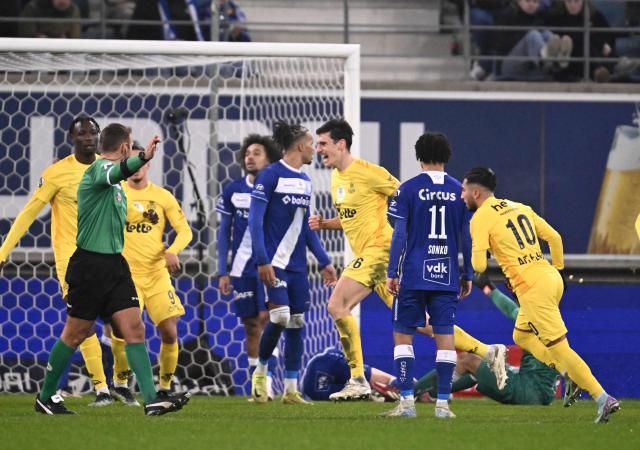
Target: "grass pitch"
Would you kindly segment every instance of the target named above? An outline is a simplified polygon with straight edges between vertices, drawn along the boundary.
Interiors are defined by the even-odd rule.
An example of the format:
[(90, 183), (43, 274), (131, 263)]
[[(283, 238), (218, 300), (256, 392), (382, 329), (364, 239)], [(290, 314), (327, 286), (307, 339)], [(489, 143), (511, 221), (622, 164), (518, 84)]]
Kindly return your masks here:
[(263, 405), (249, 404), (245, 398), (219, 398), (195, 397), (182, 411), (159, 417), (144, 417), (141, 408), (127, 407), (119, 403), (103, 408), (88, 408), (91, 397), (66, 399), (67, 406), (78, 412), (77, 416), (45, 416), (33, 412), (34, 396), (0, 395), (0, 428), (2, 435), (0, 447), (4, 450), (57, 449), (119, 449), (176, 449), (180, 450), (213, 449), (376, 449), (529, 449), (640, 449), (640, 400), (626, 400), (608, 424), (593, 424), (596, 403), (583, 399), (570, 408), (563, 408), (559, 400), (550, 406), (513, 406), (501, 405), (487, 399), (455, 399), (451, 409), (458, 415), (456, 419), (445, 421), (433, 417), (434, 404), (418, 404), (418, 419), (379, 418), (375, 416), (394, 404), (366, 402), (335, 404), (321, 401), (310, 407), (283, 405), (278, 401)]

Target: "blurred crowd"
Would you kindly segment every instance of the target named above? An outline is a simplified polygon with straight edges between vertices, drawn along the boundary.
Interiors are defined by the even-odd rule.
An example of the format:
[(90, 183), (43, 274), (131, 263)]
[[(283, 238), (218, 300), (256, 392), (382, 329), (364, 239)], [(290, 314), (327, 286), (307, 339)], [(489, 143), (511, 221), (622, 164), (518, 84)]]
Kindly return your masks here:
[[(446, 23), (456, 23), (456, 16), (462, 27), (465, 1), (469, 10), (469, 23), (471, 27), (471, 52), (474, 57), (469, 77), (476, 80), (577, 81), (588, 79), (598, 82), (640, 82), (640, 64), (632, 59), (640, 57), (640, 2), (570, 0), (447, 0), (449, 17), (444, 19)], [(636, 28), (630, 31), (613, 31), (612, 26), (618, 28)], [(494, 26), (494, 29), (472, 28)]]
[[(9, 37), (87, 38), (102, 37), (119, 39), (182, 40), (211, 40), (210, 22), (213, 1), (217, 1), (217, 10), (220, 16), (220, 34), (218, 39), (223, 41), (250, 42), (251, 38), (245, 24), (246, 18), (236, 1), (231, 0), (1, 0), (0, 5), (0, 17), (20, 17), (21, 21), (1, 23), (0, 36)], [(102, 13), (108, 21), (106, 35), (103, 36), (100, 19)], [(95, 19), (90, 22), (79, 22), (83, 19)]]

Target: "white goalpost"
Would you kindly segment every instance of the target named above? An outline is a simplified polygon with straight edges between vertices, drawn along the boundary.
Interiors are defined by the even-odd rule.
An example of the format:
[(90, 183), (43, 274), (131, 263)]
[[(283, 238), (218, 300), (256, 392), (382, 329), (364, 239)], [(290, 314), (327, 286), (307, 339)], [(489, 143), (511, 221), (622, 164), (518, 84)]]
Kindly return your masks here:
[[(4, 237), (34, 190), (44, 168), (73, 151), (66, 132), (73, 118), (84, 114), (95, 118), (102, 127), (116, 121), (132, 127), (135, 138), (145, 142), (153, 133), (161, 136), (163, 144), (149, 175), (154, 182), (169, 189), (179, 200), (194, 232), (194, 239), (181, 256), (185, 269), (174, 281), (187, 313), (179, 322), (181, 350), (175, 389), (222, 395), (247, 394), (249, 386), (243, 327), (231, 310), (231, 298), (222, 298), (216, 288), (216, 223), (215, 203), (225, 184), (241, 175), (236, 153), (248, 133), (270, 134), (274, 122), (280, 119), (315, 129), (331, 117), (344, 116), (355, 130), (353, 153), (359, 155), (360, 93), (359, 45), (31, 39), (0, 39), (0, 237)], [(50, 239), (50, 214), (47, 206), (12, 253), (0, 278), (0, 392), (34, 392), (40, 387), (49, 350), (63, 327), (65, 310), (56, 278)], [(314, 259), (310, 256), (312, 303), (308, 316), (303, 364), (313, 354), (340, 341), (325, 307), (330, 292), (323, 286)], [(330, 171), (317, 159), (308, 169), (314, 185), (313, 211), (328, 217), (334, 214), (330, 196)], [(324, 231), (320, 235), (335, 264), (341, 267), (349, 251), (341, 233)], [(82, 361), (77, 353), (70, 381), (80, 393), (90, 388), (89, 380), (81, 373)], [(161, 344), (155, 328), (145, 315), (148, 343), (154, 365)]]

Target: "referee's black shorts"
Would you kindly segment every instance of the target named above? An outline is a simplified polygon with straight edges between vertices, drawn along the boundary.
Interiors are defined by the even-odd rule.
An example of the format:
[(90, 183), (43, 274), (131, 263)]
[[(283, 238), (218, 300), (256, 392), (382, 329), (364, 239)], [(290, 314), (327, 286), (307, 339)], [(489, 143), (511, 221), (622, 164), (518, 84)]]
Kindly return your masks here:
[(134, 307), (139, 309), (139, 299), (133, 282), (128, 264), (122, 254), (105, 254), (93, 252), (77, 248), (70, 260), (65, 279), (69, 286), (67, 301), (67, 315), (86, 320), (94, 320), (99, 316), (104, 319), (108, 319), (118, 311)]

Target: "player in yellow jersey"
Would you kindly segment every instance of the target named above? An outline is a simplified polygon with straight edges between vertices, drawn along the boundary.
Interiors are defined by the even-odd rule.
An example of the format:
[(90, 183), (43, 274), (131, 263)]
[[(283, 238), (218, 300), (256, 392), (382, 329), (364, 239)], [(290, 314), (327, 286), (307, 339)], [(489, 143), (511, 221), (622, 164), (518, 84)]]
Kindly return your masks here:
[[(0, 249), (0, 271), (5, 263), (11, 251), (26, 232), (47, 203), (51, 203), (51, 235), (57, 274), (65, 301), (68, 293), (68, 285), (65, 280), (69, 260), (76, 249), (77, 219), (77, 190), (83, 175), (86, 170), (96, 158), (97, 143), (100, 130), (96, 120), (86, 116), (79, 116), (72, 121), (68, 132), (73, 145), (73, 153), (48, 167), (44, 172), (32, 197), (16, 218)], [(96, 389), (97, 397), (91, 406), (105, 406), (114, 402), (109, 392), (102, 363), (102, 349), (95, 333), (82, 343), (80, 347), (89, 375)]]
[(343, 229), (353, 252), (353, 259), (344, 270), (329, 299), (328, 310), (338, 330), (345, 355), (349, 364), (351, 377), (343, 390), (330, 395), (331, 400), (347, 400), (368, 399), (372, 392), (365, 377), (360, 332), (351, 311), (356, 306), (374, 290), (389, 307), (393, 298), (385, 289), (386, 274), (392, 230), (386, 218), (388, 197), (394, 194), (400, 182), (382, 167), (353, 157), (350, 151), (353, 133), (349, 124), (344, 119), (332, 119), (316, 130), (317, 137), (316, 148), (325, 166), (333, 168), (331, 176), (331, 191), (333, 203), (338, 212), (338, 217), (326, 220), (316, 215), (310, 217), (309, 223), (312, 230), (329, 229)]
[[(494, 255), (511, 285), (520, 303), (520, 307), (513, 334), (514, 342), (546, 364), (568, 374), (575, 383), (589, 392), (598, 405), (596, 423), (607, 422), (611, 414), (619, 409), (619, 402), (607, 393), (592, 374), (588, 366), (570, 346), (566, 337), (567, 330), (560, 313), (559, 306), (565, 284), (562, 272), (564, 268), (562, 240), (558, 232), (526, 205), (494, 197), (497, 176), (490, 168), (477, 167), (466, 173), (463, 185), (462, 196), (468, 208), (475, 213), (470, 224), (472, 240), (472, 264), (476, 272), (485, 272), (487, 265), (487, 251)], [(552, 265), (545, 259), (540, 248), (539, 239), (546, 240), (550, 248)]]
[[(180, 268), (179, 253), (188, 245), (192, 238), (192, 231), (175, 197), (167, 190), (155, 184), (148, 179), (149, 162), (131, 176), (123, 186), (129, 204), (141, 212), (154, 210), (160, 220), (155, 224), (142, 221), (128, 214), (125, 229), (125, 242), (123, 254), (129, 265), (134, 283), (142, 306), (146, 307), (149, 316), (159, 330), (161, 341), (159, 357), (160, 367), (158, 397), (169, 393), (178, 358), (177, 319), (186, 313), (170, 279), (170, 273), (176, 273)], [(167, 220), (176, 233), (175, 238), (169, 248), (165, 247), (163, 236)], [(139, 144), (134, 143), (131, 157), (145, 149)], [(121, 383), (126, 380), (113, 380)]]

